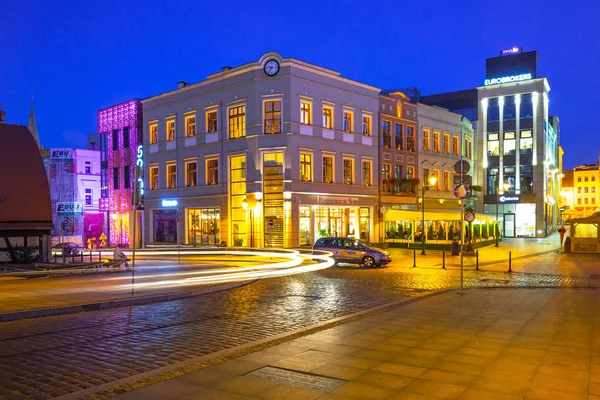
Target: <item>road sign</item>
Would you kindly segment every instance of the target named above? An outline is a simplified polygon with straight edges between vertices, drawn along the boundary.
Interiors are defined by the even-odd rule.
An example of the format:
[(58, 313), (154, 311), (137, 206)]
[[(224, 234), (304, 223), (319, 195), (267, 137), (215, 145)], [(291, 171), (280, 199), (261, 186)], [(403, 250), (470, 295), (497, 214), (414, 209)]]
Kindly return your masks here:
[(274, 221), (273, 219), (269, 219), (268, 222), (268, 228), (270, 229), (274, 229)]
[(107, 238), (104, 233), (103, 231), (100, 237), (100, 240), (103, 241), (107, 239)]
[(106, 243), (105, 240), (101, 240), (100, 247), (104, 247), (102, 248), (106, 247)]
[(463, 199), (469, 198), (471, 194), (471, 190), (468, 186), (463, 184), (464, 185), (457, 185), (454, 189), (454, 195), (456, 198)]
[(475, 213), (473, 212), (467, 212), (466, 214), (465, 212), (464, 218), (466, 222), (473, 222), (475, 219)]
[(470, 165), (468, 161), (464, 160), (460, 160), (454, 164), (454, 171), (458, 174), (467, 174), (470, 170)]

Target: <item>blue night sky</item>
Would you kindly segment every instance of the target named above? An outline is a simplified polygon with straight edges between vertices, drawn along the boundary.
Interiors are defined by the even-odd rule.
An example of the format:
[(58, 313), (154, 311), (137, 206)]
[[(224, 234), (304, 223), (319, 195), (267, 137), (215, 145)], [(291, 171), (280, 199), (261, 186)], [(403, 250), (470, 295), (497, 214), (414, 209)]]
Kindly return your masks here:
[(600, 91), (598, 76), (600, 69), (600, 36), (596, 19), (600, 9), (599, 2), (567, 2), (555, 0), (516, 1), (322, 1), (302, 0), (289, 9), (288, 1), (199, 1), (119, 0), (87, 1), (1, 0), (2, 25), (0, 29), (0, 101), (7, 112), (7, 122), (26, 125), (33, 88), (39, 134), (44, 147), (85, 147), (87, 134), (96, 132), (96, 110), (133, 98), (143, 98), (176, 88), (176, 81), (199, 82), (225, 65), (234, 66), (257, 60), (264, 52), (273, 51), (339, 71), (343, 76), (383, 88), (418, 86), (423, 94), (471, 88), (482, 84), (485, 73), (485, 58), (498, 55), (501, 49), (522, 45), (525, 51), (538, 50), (541, 61), (541, 76), (546, 76), (551, 86), (550, 113), (561, 117), (561, 142), (565, 150), (565, 169), (585, 163), (596, 163), (600, 141), (594, 131), (598, 109), (593, 100)]

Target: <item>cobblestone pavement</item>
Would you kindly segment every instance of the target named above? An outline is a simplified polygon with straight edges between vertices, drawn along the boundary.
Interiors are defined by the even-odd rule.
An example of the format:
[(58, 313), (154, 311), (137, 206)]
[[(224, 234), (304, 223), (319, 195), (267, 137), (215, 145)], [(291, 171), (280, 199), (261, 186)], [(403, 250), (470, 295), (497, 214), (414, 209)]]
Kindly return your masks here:
[[(326, 321), (412, 296), (419, 296), (432, 291), (457, 287), (460, 271), (406, 269), (393, 266), (381, 269), (364, 269), (352, 267), (333, 268), (319, 272), (265, 280), (233, 290), (171, 302), (86, 313), (2, 323), (0, 331), (0, 399), (49, 399), (163, 367), (193, 358)], [(466, 271), (465, 286), (560, 287), (600, 287), (600, 280), (578, 277), (528, 274), (512, 274), (490, 271)]]

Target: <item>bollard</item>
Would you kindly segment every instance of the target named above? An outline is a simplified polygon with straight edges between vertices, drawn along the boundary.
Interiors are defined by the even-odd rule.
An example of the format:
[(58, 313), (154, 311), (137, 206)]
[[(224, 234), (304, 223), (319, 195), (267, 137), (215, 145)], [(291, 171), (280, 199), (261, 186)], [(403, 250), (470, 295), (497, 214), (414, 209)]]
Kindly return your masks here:
[(90, 264), (93, 260), (92, 259), (93, 253), (91, 249), (90, 250), (90, 254), (89, 252), (90, 260)]
[(178, 247), (178, 263), (180, 266), (181, 262), (181, 245), (176, 246)]
[(417, 267), (416, 262), (416, 249), (413, 249), (413, 267), (411, 268), (415, 268)]
[(512, 264), (511, 266), (512, 262), (511, 251), (509, 251), (509, 267), (508, 272), (512, 272)]
[(84, 255), (82, 251), (81, 254), (81, 262), (82, 264), (84, 260), (83, 259)]
[(442, 269), (446, 269), (445, 264), (445, 250), (443, 250), (442, 253)]
[(479, 263), (478, 250), (476, 250), (476, 270), (479, 270)]

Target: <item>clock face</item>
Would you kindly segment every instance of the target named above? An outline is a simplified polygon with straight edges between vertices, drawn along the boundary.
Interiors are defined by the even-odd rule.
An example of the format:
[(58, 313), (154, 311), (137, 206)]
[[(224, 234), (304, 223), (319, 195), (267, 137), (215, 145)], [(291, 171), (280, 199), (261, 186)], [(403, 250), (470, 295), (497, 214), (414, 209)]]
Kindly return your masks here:
[(267, 75), (272, 76), (276, 75), (278, 72), (280, 67), (278, 62), (275, 60), (269, 60), (264, 66), (264, 70)]

